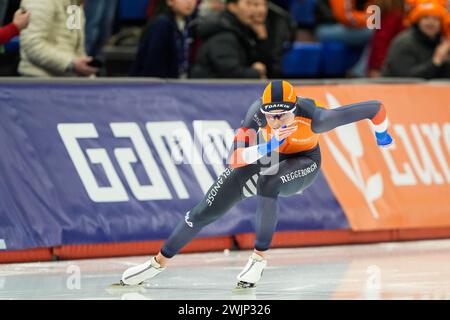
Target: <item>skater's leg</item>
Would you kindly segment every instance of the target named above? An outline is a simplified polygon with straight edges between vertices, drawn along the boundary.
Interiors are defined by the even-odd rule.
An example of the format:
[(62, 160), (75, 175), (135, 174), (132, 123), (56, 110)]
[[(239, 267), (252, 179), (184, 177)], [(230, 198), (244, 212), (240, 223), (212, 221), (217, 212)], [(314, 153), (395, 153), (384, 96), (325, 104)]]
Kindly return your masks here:
[(259, 178), (257, 187), (258, 197), (255, 229), (256, 235), (254, 251), (241, 273), (237, 276), (238, 282), (238, 287), (243, 288), (253, 287), (260, 279), (267, 262), (265, 258), (265, 254), (269, 247), (276, 228), (278, 215), (278, 196), (290, 196), (310, 186), (317, 176), (320, 166), (320, 149), (317, 149), (310, 157), (302, 156), (281, 161), (279, 165), (273, 166), (261, 173)]
[(277, 224), (278, 208), (278, 196), (288, 197), (310, 186), (317, 176), (320, 166), (320, 149), (315, 157), (303, 157), (286, 159), (281, 162), (278, 167), (274, 166), (263, 172), (258, 181), (258, 198), (255, 228), (256, 235), (255, 246), (255, 251), (264, 257), (264, 252), (268, 250)]
[(215, 221), (221, 217), (233, 206), (242, 199), (242, 189), (240, 181), (242, 177), (251, 177), (258, 169), (254, 166), (248, 166), (236, 169), (228, 168), (226, 170), (211, 187), (200, 203), (186, 214), (184, 219), (179, 223), (168, 239), (164, 243), (158, 256), (165, 263), (174, 256), (199, 233), (203, 227)]
[(169, 259), (176, 255), (180, 250), (194, 238), (203, 227), (217, 220), (231, 208), (235, 204), (242, 199), (241, 177), (250, 177), (260, 169), (255, 166), (249, 166), (236, 169), (227, 168), (211, 187), (201, 202), (186, 214), (163, 245), (159, 253), (149, 261), (143, 264), (127, 269), (122, 276), (122, 283), (126, 285), (132, 285), (141, 283), (155, 276), (165, 269)]

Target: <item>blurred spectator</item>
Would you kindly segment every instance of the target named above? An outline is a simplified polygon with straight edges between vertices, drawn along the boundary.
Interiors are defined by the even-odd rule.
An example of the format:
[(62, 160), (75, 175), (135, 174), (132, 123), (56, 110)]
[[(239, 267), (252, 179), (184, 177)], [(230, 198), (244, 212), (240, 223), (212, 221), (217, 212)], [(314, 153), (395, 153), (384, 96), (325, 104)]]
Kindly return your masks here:
[(278, 47), (281, 43), (283, 47), (289, 47), (291, 43), (295, 40), (297, 26), (295, 21), (290, 12), (275, 4), (271, 1), (268, 1), (268, 7), (269, 9), (266, 24), (269, 31), (269, 35), (272, 34), (274, 39), (277, 43)]
[(19, 35), (20, 31), (24, 29), (29, 25), (30, 17), (30, 13), (26, 12), (21, 9), (20, 9), (15, 13), (13, 22), (4, 27), (0, 28), (0, 45), (4, 44), (8, 42), (13, 38), (18, 35)]
[(218, 19), (220, 14), (225, 10), (225, 0), (200, 0), (198, 7), (197, 13), (194, 19), (190, 22), (190, 26), (192, 30), (193, 39), (191, 47), (190, 56), (190, 65), (194, 66), (197, 59), (198, 52), (202, 45), (202, 40), (198, 33), (198, 25), (206, 19), (212, 20), (214, 19)]
[(118, 2), (118, 0), (84, 0), (84, 6), (86, 18), (86, 50), (88, 55), (91, 56), (96, 57), (100, 55), (104, 45), (105, 45), (111, 35)]
[(330, 0), (330, 3), (334, 16), (339, 22), (348, 27), (357, 28), (367, 28), (367, 19), (368, 15), (365, 9), (373, 2), (366, 0), (358, 0), (354, 1), (342, 0)]
[(366, 19), (367, 17), (366, 8), (370, 3), (366, 0), (349, 1), (347, 0), (318, 0), (317, 6), (318, 10), (318, 21), (319, 25), (316, 30), (316, 36), (319, 41), (341, 41), (351, 46), (363, 46), (367, 44), (372, 35), (372, 30), (367, 28)]
[(268, 29), (266, 24), (266, 20), (268, 15), (268, 5), (267, 0), (252, 0), (253, 12), (251, 16), (250, 28), (254, 33), (254, 37), (256, 41), (256, 46), (253, 51), (255, 55), (252, 57), (256, 61), (260, 61), (266, 66), (267, 70), (267, 76), (270, 77), (273, 71), (273, 60), (275, 59), (275, 55), (272, 49), (271, 44), (269, 40), (269, 34)]
[(396, 77), (419, 77), (428, 79), (435, 78), (450, 78), (450, 63), (449, 59), (450, 47), (450, 39), (442, 37), (443, 21), (447, 13), (444, 7), (436, 1), (428, 0), (416, 4), (415, 8), (411, 11), (409, 19), (413, 25), (395, 38), (389, 50), (386, 62), (383, 71), (383, 76)]
[(350, 47), (357, 48), (365, 48), (362, 53), (358, 61), (348, 73), (352, 76), (357, 76), (362, 77), (367, 75), (367, 65), (369, 54), (369, 50), (368, 46), (373, 34), (373, 30), (367, 27), (367, 17), (366, 8), (371, 4), (371, 0), (357, 0), (353, 1), (347, 0), (318, 0), (317, 7), (317, 11), (318, 15), (317, 20), (318, 25), (316, 29), (316, 38), (321, 42), (340, 42)]
[[(94, 75), (99, 70), (89, 66), (89, 62), (93, 59), (85, 55), (84, 28), (84, 15), (81, 6), (81, 1), (73, 0), (22, 0), (21, 6), (31, 13), (32, 17), (28, 28), (21, 33), (21, 60), (19, 66), (19, 73), (24, 76), (44, 77), (59, 76), (89, 76)], [(68, 8), (73, 5), (79, 5), (79, 8), (69, 16)], [(75, 28), (69, 28), (69, 21), (75, 22)], [(78, 20), (81, 24), (77, 25)]]
[[(415, 8), (416, 5), (422, 2), (427, 2), (424, 0), (404, 0), (405, 4), (404, 9), (405, 12), (404, 17), (404, 23), (406, 26), (410, 26), (412, 24), (410, 20), (410, 15), (411, 11)], [(445, 36), (450, 37), (450, 0), (434, 0), (436, 1), (444, 7), (447, 11), (446, 17), (444, 19), (443, 33)]]
[(369, 53), (368, 68), (368, 75), (371, 77), (381, 77), (381, 69), (385, 60), (389, 46), (394, 37), (401, 32), (404, 28), (403, 20), (404, 2), (403, 0), (378, 0), (373, 3), (380, 7), (381, 13), (380, 29), (376, 29), (372, 39)]
[(131, 76), (176, 78), (183, 77), (188, 74), (189, 64), (189, 52), (190, 38), (189, 31), (186, 25), (187, 19), (193, 12), (196, 6), (196, 0), (158, 0), (157, 6), (149, 23), (145, 29), (141, 40), (136, 58), (131, 70)]
[(198, 33), (203, 43), (198, 53), (197, 60), (191, 74), (192, 78), (267, 78), (266, 66), (260, 61), (255, 61), (255, 47), (253, 35), (249, 27), (252, 23), (252, 16), (254, 12), (253, 0), (227, 0), (226, 10), (217, 17), (211, 18), (206, 18), (198, 25)]
[(288, 12), (277, 6), (268, 2), (268, 0), (254, 0), (254, 13), (252, 16), (252, 21), (251, 28), (256, 36), (257, 43), (255, 60), (260, 61), (266, 65), (267, 69), (267, 76), (270, 78), (278, 78), (282, 76), (282, 58), (285, 47), (289, 47), (295, 36), (295, 22)]
[(212, 17), (215, 15), (217, 15), (225, 10), (225, 0), (202, 0), (199, 6), (199, 16), (202, 17)]

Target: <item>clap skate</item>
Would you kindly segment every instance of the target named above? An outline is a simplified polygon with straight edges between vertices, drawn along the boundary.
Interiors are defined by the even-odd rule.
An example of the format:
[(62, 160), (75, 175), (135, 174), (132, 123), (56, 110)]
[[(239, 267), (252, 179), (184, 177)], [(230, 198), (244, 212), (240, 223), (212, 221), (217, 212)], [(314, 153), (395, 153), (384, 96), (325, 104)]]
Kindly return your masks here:
[(160, 273), (165, 270), (156, 260), (154, 256), (153, 258), (146, 262), (142, 264), (129, 268), (123, 273), (122, 278), (119, 282), (110, 286), (113, 287), (119, 288), (122, 287), (141, 287), (144, 283), (146, 281), (156, 276)]
[(255, 287), (257, 282), (261, 279), (264, 269), (267, 265), (267, 261), (257, 254), (253, 252), (246, 265), (241, 273), (237, 277), (238, 282), (235, 289), (250, 289)]

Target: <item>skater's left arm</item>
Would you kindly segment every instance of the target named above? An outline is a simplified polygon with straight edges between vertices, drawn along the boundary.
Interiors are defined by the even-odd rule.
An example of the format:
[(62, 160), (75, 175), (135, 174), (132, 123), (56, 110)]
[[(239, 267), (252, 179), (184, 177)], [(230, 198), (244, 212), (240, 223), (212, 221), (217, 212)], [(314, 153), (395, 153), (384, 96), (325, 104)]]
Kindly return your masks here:
[(329, 131), (337, 127), (365, 119), (371, 120), (374, 125), (383, 125), (387, 126), (386, 117), (386, 111), (381, 101), (373, 100), (341, 106), (334, 109), (327, 109), (316, 105), (312, 108), (308, 109), (311, 115), (311, 130), (316, 133), (321, 133)]

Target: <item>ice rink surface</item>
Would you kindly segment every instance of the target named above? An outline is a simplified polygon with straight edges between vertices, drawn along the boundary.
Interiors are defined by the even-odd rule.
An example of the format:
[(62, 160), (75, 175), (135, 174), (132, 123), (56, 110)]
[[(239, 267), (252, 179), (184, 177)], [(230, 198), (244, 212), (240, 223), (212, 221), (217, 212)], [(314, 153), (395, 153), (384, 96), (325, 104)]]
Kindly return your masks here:
[(140, 288), (129, 290), (124, 289), (112, 291), (107, 289), (110, 284), (118, 281), (123, 270), (130, 266), (146, 261), (148, 257), (132, 257), (52, 262), (0, 265), (0, 299), (160, 299), (203, 300), (226, 299), (233, 300), (252, 299), (450, 299), (450, 240), (435, 240), (376, 244), (282, 249), (272, 249), (268, 255), (268, 266), (261, 281), (255, 289), (238, 292), (233, 291), (236, 281), (236, 276), (246, 264), (250, 251), (236, 251), (178, 255), (164, 272)]

